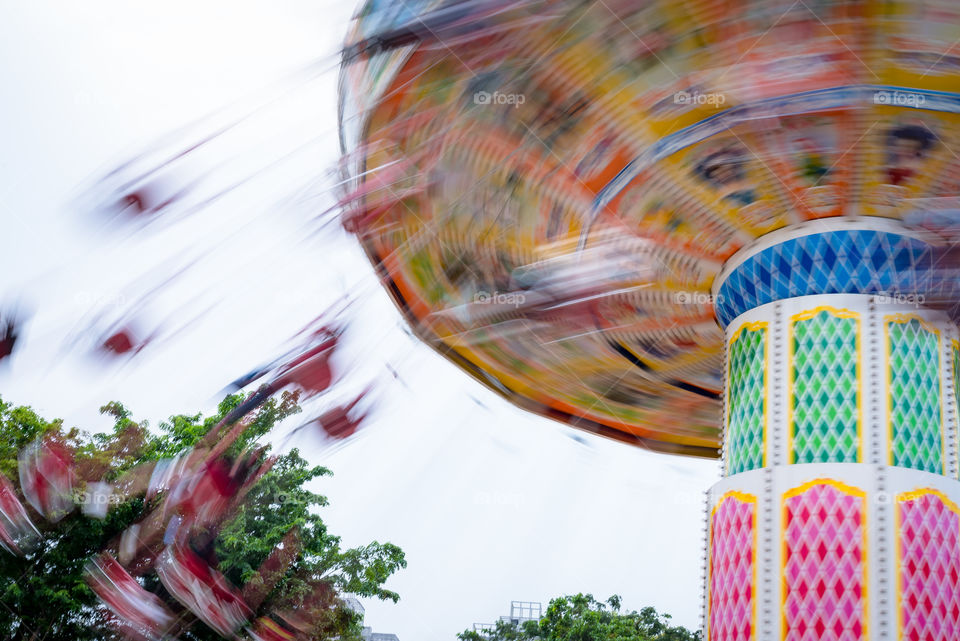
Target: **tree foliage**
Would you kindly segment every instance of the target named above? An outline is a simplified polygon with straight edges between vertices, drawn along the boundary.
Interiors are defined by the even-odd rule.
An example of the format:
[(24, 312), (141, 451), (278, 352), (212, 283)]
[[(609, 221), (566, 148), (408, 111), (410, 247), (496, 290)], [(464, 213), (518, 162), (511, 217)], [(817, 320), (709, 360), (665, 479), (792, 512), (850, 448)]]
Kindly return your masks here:
[(653, 607), (646, 607), (639, 611), (621, 611), (622, 604), (619, 596), (614, 595), (605, 602), (598, 601), (589, 593), (554, 598), (539, 621), (526, 621), (519, 624), (503, 620), (498, 621), (492, 630), (467, 630), (458, 635), (459, 641), (701, 641), (701, 633), (690, 631), (680, 626), (670, 626), (670, 615), (657, 613)]
[[(328, 503), (326, 498), (306, 488), (312, 480), (332, 474), (326, 467), (312, 466), (295, 450), (280, 456), (271, 469), (258, 481), (239, 510), (216, 532), (211, 544), (219, 569), (237, 587), (258, 579), (257, 569), (271, 551), (295, 527), (300, 543), (300, 552), (265, 601), (269, 604), (295, 606), (307, 591), (309, 582), (322, 578), (339, 592), (398, 601), (398, 594), (383, 587), (388, 577), (407, 565), (402, 550), (393, 544), (375, 542), (356, 548), (343, 548), (340, 538), (330, 533), (317, 511)], [(77, 510), (55, 525), (46, 524), (41, 516), (31, 513), (42, 534), (40, 545), (22, 558), (0, 552), (0, 631), (15, 640), (92, 641), (106, 638), (95, 597), (83, 579), (84, 563), (144, 514), (143, 497), (137, 497), (112, 507), (104, 521), (86, 517)], [(134, 421), (129, 410), (115, 401), (100, 409), (115, 420), (112, 432), (91, 435), (76, 429), (65, 430), (62, 421), (45, 421), (28, 407), (16, 407), (0, 399), (0, 472), (17, 484), (17, 452), (40, 435), (50, 434), (74, 447), (78, 469), (96, 472), (98, 478), (114, 479), (141, 462), (155, 460), (186, 451), (201, 441), (208, 431), (245, 399), (241, 393), (224, 398), (215, 416), (179, 415), (161, 423), (154, 433)], [(267, 434), (277, 422), (299, 411), (296, 394), (284, 394), (279, 400), (270, 399), (260, 407), (228, 454), (243, 451)], [(339, 637), (345, 641), (359, 637), (359, 621), (348, 609), (340, 608), (329, 618), (317, 638)], [(198, 621), (180, 638), (189, 641), (207, 641), (221, 638)], [(157, 578), (147, 574), (145, 586), (159, 592)]]

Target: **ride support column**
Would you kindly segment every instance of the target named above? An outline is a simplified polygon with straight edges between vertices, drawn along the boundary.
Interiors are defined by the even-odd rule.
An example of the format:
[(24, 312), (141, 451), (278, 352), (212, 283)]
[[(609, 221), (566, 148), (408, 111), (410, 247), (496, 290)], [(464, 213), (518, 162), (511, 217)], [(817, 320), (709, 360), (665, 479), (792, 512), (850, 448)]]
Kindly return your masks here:
[[(723, 479), (708, 491), (703, 633), (708, 641), (851, 641), (868, 640), (955, 641), (960, 638), (960, 500), (957, 416), (960, 358), (957, 328), (946, 314), (922, 305), (929, 248), (908, 233), (867, 227), (851, 230), (790, 230), (735, 256), (714, 289), (726, 345), (722, 461)], [(852, 286), (864, 291), (830, 291)]]

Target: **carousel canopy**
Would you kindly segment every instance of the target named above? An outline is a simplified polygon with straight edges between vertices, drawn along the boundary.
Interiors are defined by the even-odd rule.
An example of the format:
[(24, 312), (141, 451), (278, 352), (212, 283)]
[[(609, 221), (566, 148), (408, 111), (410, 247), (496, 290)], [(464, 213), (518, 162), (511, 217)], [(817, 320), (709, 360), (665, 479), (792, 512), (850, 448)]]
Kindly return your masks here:
[(363, 5), (344, 51), (340, 93), (346, 227), (355, 232), (393, 298), (419, 336), (477, 379), (527, 410), (657, 451), (716, 457), (722, 411), (723, 329), (737, 314), (768, 299), (813, 292), (883, 292), (900, 273), (904, 290), (924, 279), (904, 273), (935, 268), (932, 249), (949, 239), (960, 213), (960, 101), (960, 6), (954, 2), (737, 0), (391, 2), (380, 0)]

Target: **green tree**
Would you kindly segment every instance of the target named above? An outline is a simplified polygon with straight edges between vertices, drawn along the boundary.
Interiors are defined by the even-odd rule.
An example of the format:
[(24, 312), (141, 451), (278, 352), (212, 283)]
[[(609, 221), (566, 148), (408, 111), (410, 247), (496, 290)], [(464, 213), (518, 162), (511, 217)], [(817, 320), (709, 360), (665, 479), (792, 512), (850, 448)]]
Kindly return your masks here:
[(621, 612), (621, 598), (615, 594), (605, 602), (598, 601), (590, 594), (578, 594), (552, 599), (540, 621), (528, 621), (518, 624), (507, 621), (498, 621), (493, 629), (482, 631), (466, 630), (458, 635), (459, 641), (700, 641), (702, 633), (690, 631), (680, 626), (670, 626), (670, 615), (660, 614), (652, 607), (643, 608), (639, 613), (635, 611)]
[[(398, 595), (384, 587), (387, 578), (407, 565), (402, 550), (393, 544), (375, 542), (356, 548), (343, 548), (338, 537), (329, 533), (317, 510), (328, 504), (326, 498), (305, 488), (310, 481), (331, 474), (325, 467), (311, 466), (294, 450), (278, 457), (272, 468), (258, 481), (237, 513), (226, 522), (211, 541), (221, 572), (238, 587), (257, 578), (257, 568), (293, 528), (300, 541), (300, 552), (270, 592), (265, 602), (295, 607), (304, 596), (310, 581), (323, 580), (338, 592), (398, 601)], [(40, 545), (22, 558), (0, 552), (0, 629), (10, 640), (93, 641), (105, 638), (96, 598), (83, 579), (84, 563), (145, 513), (143, 497), (136, 497), (112, 508), (104, 520), (89, 518), (75, 511), (54, 526), (35, 515), (34, 519), (42, 534)], [(0, 471), (17, 484), (17, 451), (41, 435), (51, 434), (75, 447), (78, 470), (92, 470), (111, 481), (139, 463), (171, 456), (199, 443), (213, 426), (244, 400), (242, 393), (225, 398), (214, 417), (178, 415), (160, 424), (155, 434), (133, 421), (130, 412), (121, 403), (109, 403), (100, 410), (116, 419), (111, 432), (91, 435), (76, 429), (65, 430), (61, 421), (45, 421), (28, 407), (16, 407), (0, 399)], [(267, 434), (277, 422), (299, 411), (296, 394), (283, 394), (280, 399), (270, 399), (257, 410), (227, 454), (243, 451)], [(359, 620), (349, 609), (339, 607), (324, 622), (316, 638), (356, 639), (359, 635)], [(181, 638), (190, 641), (211, 641), (221, 637), (198, 621)], [(146, 576), (146, 587), (154, 590), (159, 583), (153, 575)]]

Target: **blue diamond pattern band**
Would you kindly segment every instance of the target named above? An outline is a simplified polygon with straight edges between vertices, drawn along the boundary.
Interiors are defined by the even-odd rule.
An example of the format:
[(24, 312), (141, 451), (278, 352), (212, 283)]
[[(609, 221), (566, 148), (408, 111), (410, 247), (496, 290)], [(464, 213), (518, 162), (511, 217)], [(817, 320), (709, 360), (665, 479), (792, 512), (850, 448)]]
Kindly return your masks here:
[(807, 295), (840, 293), (877, 294), (913, 294), (930, 291), (932, 280), (933, 254), (930, 245), (914, 238), (894, 233), (870, 230), (840, 230), (795, 238), (767, 248), (750, 257), (734, 269), (722, 284), (718, 292), (716, 307), (717, 318), (724, 327), (743, 312), (773, 301)]

